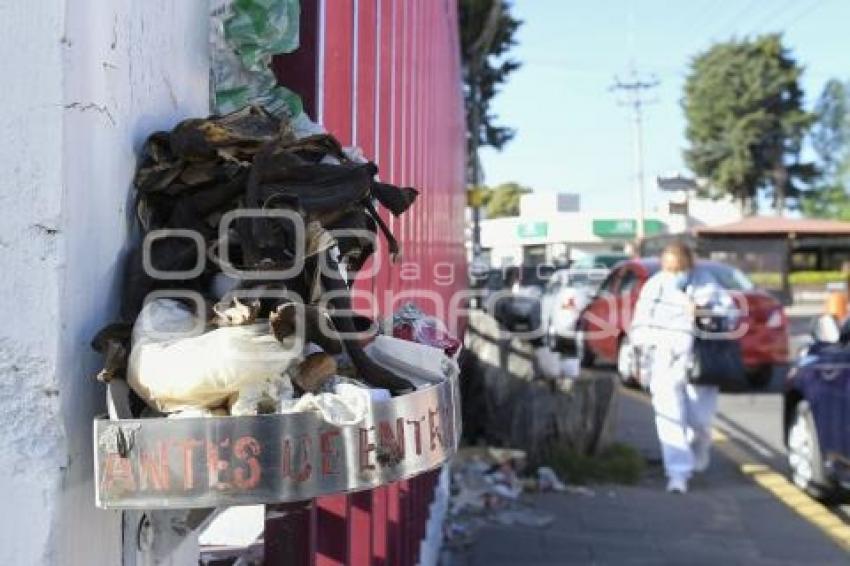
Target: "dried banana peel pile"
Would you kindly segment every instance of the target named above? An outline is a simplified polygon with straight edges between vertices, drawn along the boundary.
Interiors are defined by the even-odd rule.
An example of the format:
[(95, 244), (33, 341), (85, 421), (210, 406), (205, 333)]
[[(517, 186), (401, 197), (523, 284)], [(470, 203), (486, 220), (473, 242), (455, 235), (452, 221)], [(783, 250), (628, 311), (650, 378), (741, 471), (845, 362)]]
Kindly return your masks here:
[[(399, 245), (377, 211), (380, 206), (399, 217), (415, 202), (417, 190), (378, 182), (376, 165), (350, 156), (333, 136), (324, 134), (301, 135), (296, 125), (256, 107), (247, 107), (231, 114), (183, 121), (169, 132), (155, 132), (147, 140), (134, 182), (142, 241), (128, 256), (120, 321), (100, 331), (92, 345), (106, 357), (100, 380), (125, 379), (148, 408), (165, 413), (193, 409), (226, 414), (264, 412), (283, 387), (294, 387), (293, 396), (320, 391), (325, 382), (337, 373), (396, 395), (413, 390), (409, 381), (371, 360), (361, 346), (374, 333), (372, 321), (352, 314), (349, 281), (375, 251), (379, 231), (393, 257), (399, 253)], [(338, 368), (316, 351), (332, 356), (344, 354), (350, 368)], [(313, 355), (304, 359), (304, 343), (314, 348)], [(281, 384), (282, 374), (295, 377)]]

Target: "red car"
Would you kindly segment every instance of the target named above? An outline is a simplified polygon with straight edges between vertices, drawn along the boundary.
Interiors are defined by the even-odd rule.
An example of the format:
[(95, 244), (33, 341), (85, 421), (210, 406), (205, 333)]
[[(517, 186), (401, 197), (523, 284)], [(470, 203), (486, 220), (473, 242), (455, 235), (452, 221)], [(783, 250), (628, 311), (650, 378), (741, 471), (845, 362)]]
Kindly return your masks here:
[[(632, 354), (627, 332), (641, 288), (648, 278), (660, 270), (660, 261), (655, 259), (636, 259), (620, 262), (601, 285), (595, 297), (582, 313), (578, 321), (577, 348), (583, 366), (589, 366), (597, 359), (616, 363), (621, 379), (627, 383), (634, 383)], [(769, 382), (775, 366), (787, 364), (789, 356), (788, 323), (781, 303), (767, 292), (755, 288), (754, 284), (739, 270), (723, 263), (700, 260), (698, 266), (710, 272), (718, 283), (731, 293), (741, 313), (741, 322), (745, 331), (740, 339), (744, 361), (751, 385), (762, 386)]]

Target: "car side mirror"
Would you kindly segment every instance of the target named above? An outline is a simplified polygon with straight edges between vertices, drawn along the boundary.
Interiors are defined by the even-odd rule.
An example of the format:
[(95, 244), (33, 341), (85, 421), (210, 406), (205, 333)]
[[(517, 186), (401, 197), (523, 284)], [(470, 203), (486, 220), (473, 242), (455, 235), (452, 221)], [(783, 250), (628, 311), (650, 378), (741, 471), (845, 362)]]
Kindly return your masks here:
[(841, 338), (841, 330), (837, 320), (833, 315), (826, 314), (817, 318), (813, 324), (812, 335), (815, 341), (823, 343), (836, 344), (840, 342)]

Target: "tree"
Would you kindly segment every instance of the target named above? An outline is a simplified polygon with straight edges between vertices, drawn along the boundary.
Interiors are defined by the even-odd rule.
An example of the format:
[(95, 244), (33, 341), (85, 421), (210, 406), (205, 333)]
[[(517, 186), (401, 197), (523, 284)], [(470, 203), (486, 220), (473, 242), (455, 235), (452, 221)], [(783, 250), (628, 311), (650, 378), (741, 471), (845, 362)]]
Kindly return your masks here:
[(772, 197), (775, 210), (781, 214), (785, 210), (787, 197), (799, 197), (805, 183), (811, 181), (817, 174), (813, 164), (800, 162), (800, 151), (804, 137), (814, 120), (814, 115), (803, 110), (803, 92), (798, 82), (803, 70), (784, 46), (780, 34), (769, 34), (752, 39), (734, 40), (716, 44), (693, 60), (686, 81), (682, 103), (687, 122), (686, 136), (690, 146), (685, 151), (686, 162), (697, 175), (707, 178), (715, 187), (739, 200), (746, 212), (753, 212), (757, 195), (763, 190)]
[(832, 78), (827, 83), (815, 106), (816, 121), (811, 132), (812, 146), (818, 157), (818, 166), (822, 173), (821, 182), (803, 196), (801, 203), (802, 211), (806, 216), (850, 221), (850, 196), (847, 189), (850, 170), (850, 91), (846, 83)]
[(516, 43), (514, 36), (521, 23), (511, 16), (509, 4), (501, 0), (460, 0), (460, 31), (462, 64), (467, 131), (467, 180), (470, 185), (480, 185), (482, 180), (478, 158), (478, 147), (489, 146), (500, 149), (515, 136), (514, 130), (494, 123), (497, 118), (490, 110), (490, 103), (508, 76), (520, 66), (518, 62), (505, 56)]
[(825, 218), (846, 221), (850, 221), (850, 196), (844, 186), (832, 184), (826, 184), (806, 193), (801, 200), (801, 208), (804, 215), (808, 217), (819, 218)]
[(518, 216), (520, 213), (520, 199), (521, 195), (533, 192), (530, 188), (522, 186), (514, 182), (503, 184), (493, 188), (485, 190), (484, 199), (488, 218), (494, 218), (512, 216)]
[(845, 82), (834, 79), (830, 79), (826, 84), (815, 106), (816, 121), (811, 132), (812, 146), (818, 157), (820, 168), (828, 182), (835, 182), (839, 176), (846, 174), (850, 157), (850, 90)]

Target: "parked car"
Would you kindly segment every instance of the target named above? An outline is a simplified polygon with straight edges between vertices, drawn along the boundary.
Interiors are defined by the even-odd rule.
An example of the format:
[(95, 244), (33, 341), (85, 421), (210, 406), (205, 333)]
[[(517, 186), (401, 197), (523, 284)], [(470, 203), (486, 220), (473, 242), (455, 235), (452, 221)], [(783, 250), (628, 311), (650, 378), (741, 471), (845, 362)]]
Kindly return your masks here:
[(541, 302), (541, 314), (548, 344), (554, 351), (574, 351), (577, 324), (580, 314), (595, 295), (599, 286), (609, 273), (610, 269), (584, 269), (568, 268), (554, 272), (545, 289)]
[(577, 259), (570, 264), (570, 268), (575, 269), (604, 269), (608, 270), (612, 268), (622, 261), (630, 259), (629, 255), (617, 253), (608, 253), (606, 254), (588, 254)]
[(794, 483), (817, 498), (826, 499), (850, 488), (850, 325), (846, 324), (839, 332), (838, 323), (828, 315), (820, 320), (819, 329), (813, 333), (815, 342), (803, 350), (797, 361), (789, 370), (784, 389), (784, 431), (791, 477)]
[[(642, 285), (661, 268), (658, 258), (648, 259), (634, 259), (619, 263), (600, 286), (598, 293), (581, 314), (578, 325), (577, 346), (582, 363), (586, 366), (599, 359), (616, 363), (618, 372), (625, 383), (634, 383), (632, 350), (627, 332)], [(774, 367), (788, 363), (788, 323), (781, 303), (771, 295), (759, 289), (739, 270), (723, 263), (700, 260), (698, 266), (710, 272), (719, 285), (731, 292), (742, 315), (741, 322), (746, 330), (740, 339), (743, 358), (750, 384), (757, 387), (767, 384), (772, 376)]]
[(485, 309), (490, 310), (494, 317), (510, 331), (529, 332), (541, 329), (541, 299), (544, 287), (553, 271), (552, 266), (540, 265), (538, 266), (513, 266), (491, 271), (488, 281), (485, 302)]

